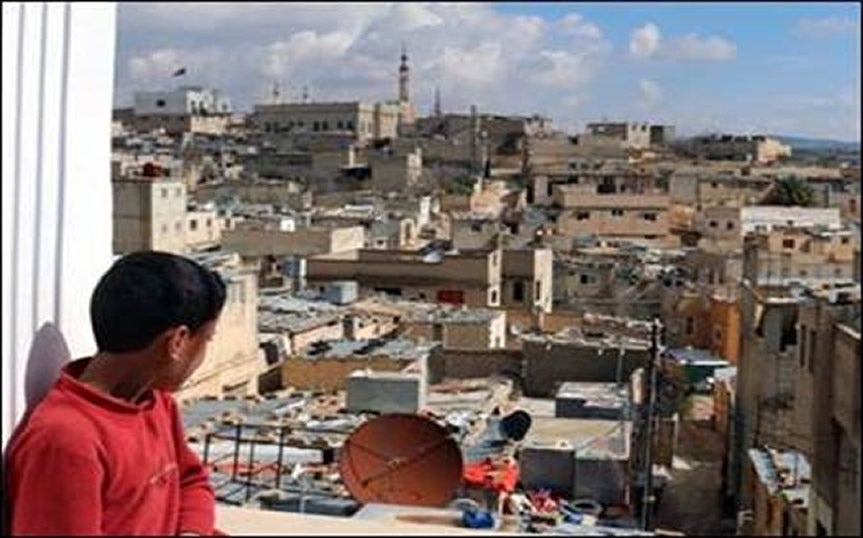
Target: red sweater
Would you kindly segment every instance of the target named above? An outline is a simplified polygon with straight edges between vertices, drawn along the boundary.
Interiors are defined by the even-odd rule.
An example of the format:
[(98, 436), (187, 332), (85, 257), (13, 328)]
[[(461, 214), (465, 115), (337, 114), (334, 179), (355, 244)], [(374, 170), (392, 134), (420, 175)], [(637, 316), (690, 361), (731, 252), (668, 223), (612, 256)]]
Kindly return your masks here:
[(55, 385), (16, 432), (8, 450), (6, 476), (11, 530), (12, 534), (91, 535), (173, 535), (185, 532), (213, 535), (215, 501), (206, 470), (186, 444), (176, 404), (168, 393), (154, 390), (143, 404), (134, 405), (106, 394), (76, 380), (89, 358), (68, 364)]

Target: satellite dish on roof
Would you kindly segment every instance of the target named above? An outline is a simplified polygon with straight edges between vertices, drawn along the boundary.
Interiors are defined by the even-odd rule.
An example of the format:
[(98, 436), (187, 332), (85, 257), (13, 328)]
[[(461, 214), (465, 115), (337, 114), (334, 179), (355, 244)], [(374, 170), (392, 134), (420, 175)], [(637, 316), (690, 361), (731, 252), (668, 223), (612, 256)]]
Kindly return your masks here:
[(463, 463), (460, 448), (444, 427), (426, 417), (408, 414), (387, 414), (367, 421), (350, 435), (340, 450), (339, 465), (341, 478), (351, 495), (361, 503), (378, 503), (419, 506), (442, 507), (449, 503), (460, 484), (463, 472)]
[(530, 415), (525, 410), (517, 410), (512, 413), (502, 418), (499, 424), (500, 432), (509, 439), (519, 441), (523, 439), (529, 430), (532, 423)]

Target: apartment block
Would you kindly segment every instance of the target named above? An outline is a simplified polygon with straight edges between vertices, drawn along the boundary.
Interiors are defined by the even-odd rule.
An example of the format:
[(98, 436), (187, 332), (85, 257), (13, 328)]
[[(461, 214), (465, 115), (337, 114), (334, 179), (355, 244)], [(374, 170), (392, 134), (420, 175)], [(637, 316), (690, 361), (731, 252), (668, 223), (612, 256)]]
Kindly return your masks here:
[(461, 251), (457, 253), (434, 251), (427, 252), (361, 249), (346, 252), (315, 256), (308, 259), (308, 281), (310, 286), (319, 286), (334, 280), (351, 280), (359, 282), (361, 295), (384, 293), (399, 297), (444, 303), (494, 307), (501, 305), (501, 276), (502, 254), (500, 250)]
[(186, 186), (182, 181), (164, 177), (152, 177), (143, 176), (112, 180), (113, 204), (113, 249), (115, 254), (123, 254), (141, 250), (156, 250), (181, 254), (187, 250), (186, 233), (188, 222), (187, 209)]
[(524, 249), (506, 249), (502, 251), (503, 256), (501, 289), (502, 295), (502, 306), (507, 308), (526, 309), (531, 312), (539, 312), (548, 313), (552, 312), (553, 282), (553, 251), (549, 248), (528, 248)]

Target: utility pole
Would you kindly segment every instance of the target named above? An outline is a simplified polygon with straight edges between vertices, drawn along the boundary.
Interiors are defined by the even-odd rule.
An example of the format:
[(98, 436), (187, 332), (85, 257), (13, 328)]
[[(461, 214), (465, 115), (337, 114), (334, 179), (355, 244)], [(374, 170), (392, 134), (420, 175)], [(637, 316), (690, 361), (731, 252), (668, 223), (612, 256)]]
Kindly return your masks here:
[(644, 487), (642, 503), (641, 525), (643, 530), (650, 530), (653, 525), (652, 517), (654, 508), (654, 502), (652, 474), (652, 456), (653, 428), (657, 386), (657, 370), (659, 355), (659, 337), (661, 325), (658, 319), (654, 318), (651, 329), (651, 355), (648, 374), (648, 400), (645, 424), (644, 469)]

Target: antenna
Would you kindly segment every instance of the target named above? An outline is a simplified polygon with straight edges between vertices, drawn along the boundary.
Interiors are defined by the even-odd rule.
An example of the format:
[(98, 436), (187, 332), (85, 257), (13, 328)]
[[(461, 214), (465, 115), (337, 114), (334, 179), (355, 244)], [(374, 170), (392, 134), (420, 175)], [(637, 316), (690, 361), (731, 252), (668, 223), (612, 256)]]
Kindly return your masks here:
[(303, 87), (301, 101), (304, 104), (309, 102), (309, 90), (307, 85), (304, 85)]
[(272, 95), (273, 100), (273, 104), (277, 104), (279, 103), (279, 99), (280, 93), (279, 83), (276, 81), (273, 86)]

